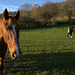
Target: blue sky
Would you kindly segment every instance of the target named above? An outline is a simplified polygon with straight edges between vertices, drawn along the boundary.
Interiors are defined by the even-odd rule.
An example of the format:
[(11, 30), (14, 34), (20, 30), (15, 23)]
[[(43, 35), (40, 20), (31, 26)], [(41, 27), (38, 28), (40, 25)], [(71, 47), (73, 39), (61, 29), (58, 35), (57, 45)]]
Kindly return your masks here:
[(55, 2), (59, 2), (64, 1), (66, 0), (0, 0), (0, 13), (3, 13), (3, 11), (6, 7), (8, 10), (9, 11), (17, 11), (20, 7), (21, 5), (26, 4), (32, 4), (30, 5), (39, 4), (41, 6), (47, 2), (48, 1)]

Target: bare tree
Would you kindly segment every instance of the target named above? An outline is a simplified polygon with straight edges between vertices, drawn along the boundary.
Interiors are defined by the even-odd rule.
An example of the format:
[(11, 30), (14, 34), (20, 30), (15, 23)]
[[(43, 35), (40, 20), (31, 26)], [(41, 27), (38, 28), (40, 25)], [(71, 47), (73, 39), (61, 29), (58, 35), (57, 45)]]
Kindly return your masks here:
[(32, 9), (32, 5), (30, 4), (25, 4), (21, 6), (20, 9), (22, 11), (31, 11)]

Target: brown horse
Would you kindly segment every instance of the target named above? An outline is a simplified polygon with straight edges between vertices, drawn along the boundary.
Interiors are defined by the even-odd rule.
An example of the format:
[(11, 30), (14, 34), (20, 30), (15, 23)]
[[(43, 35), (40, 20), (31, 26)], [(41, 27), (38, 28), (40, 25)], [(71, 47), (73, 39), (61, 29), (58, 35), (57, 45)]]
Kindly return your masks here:
[(18, 57), (19, 57), (21, 52), (20, 53), (19, 42), (19, 26), (17, 22), (17, 21), (19, 18), (20, 14), (19, 9), (14, 16), (10, 16), (6, 8), (3, 13), (3, 17), (4, 18), (0, 19), (0, 75), (4, 75), (3, 70), (3, 61), (7, 50), (7, 46), (8, 46), (10, 53), (12, 59), (14, 59)]

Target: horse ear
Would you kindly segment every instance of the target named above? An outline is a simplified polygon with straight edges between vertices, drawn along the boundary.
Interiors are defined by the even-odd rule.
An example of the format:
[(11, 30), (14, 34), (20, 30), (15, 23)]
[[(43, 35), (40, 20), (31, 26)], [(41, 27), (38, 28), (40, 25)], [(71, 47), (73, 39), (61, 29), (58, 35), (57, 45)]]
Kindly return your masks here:
[(3, 18), (8, 19), (9, 18), (9, 14), (8, 13), (7, 8), (6, 8), (3, 13)]
[(16, 20), (18, 20), (20, 16), (20, 11), (18, 10), (15, 15), (16, 16), (14, 16)]

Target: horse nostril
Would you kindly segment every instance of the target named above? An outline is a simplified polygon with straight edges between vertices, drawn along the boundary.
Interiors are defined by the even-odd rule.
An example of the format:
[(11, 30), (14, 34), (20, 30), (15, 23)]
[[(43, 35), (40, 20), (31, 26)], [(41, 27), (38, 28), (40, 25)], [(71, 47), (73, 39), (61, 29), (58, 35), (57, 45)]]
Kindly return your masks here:
[(12, 57), (16, 58), (16, 54), (14, 53), (13, 52)]

